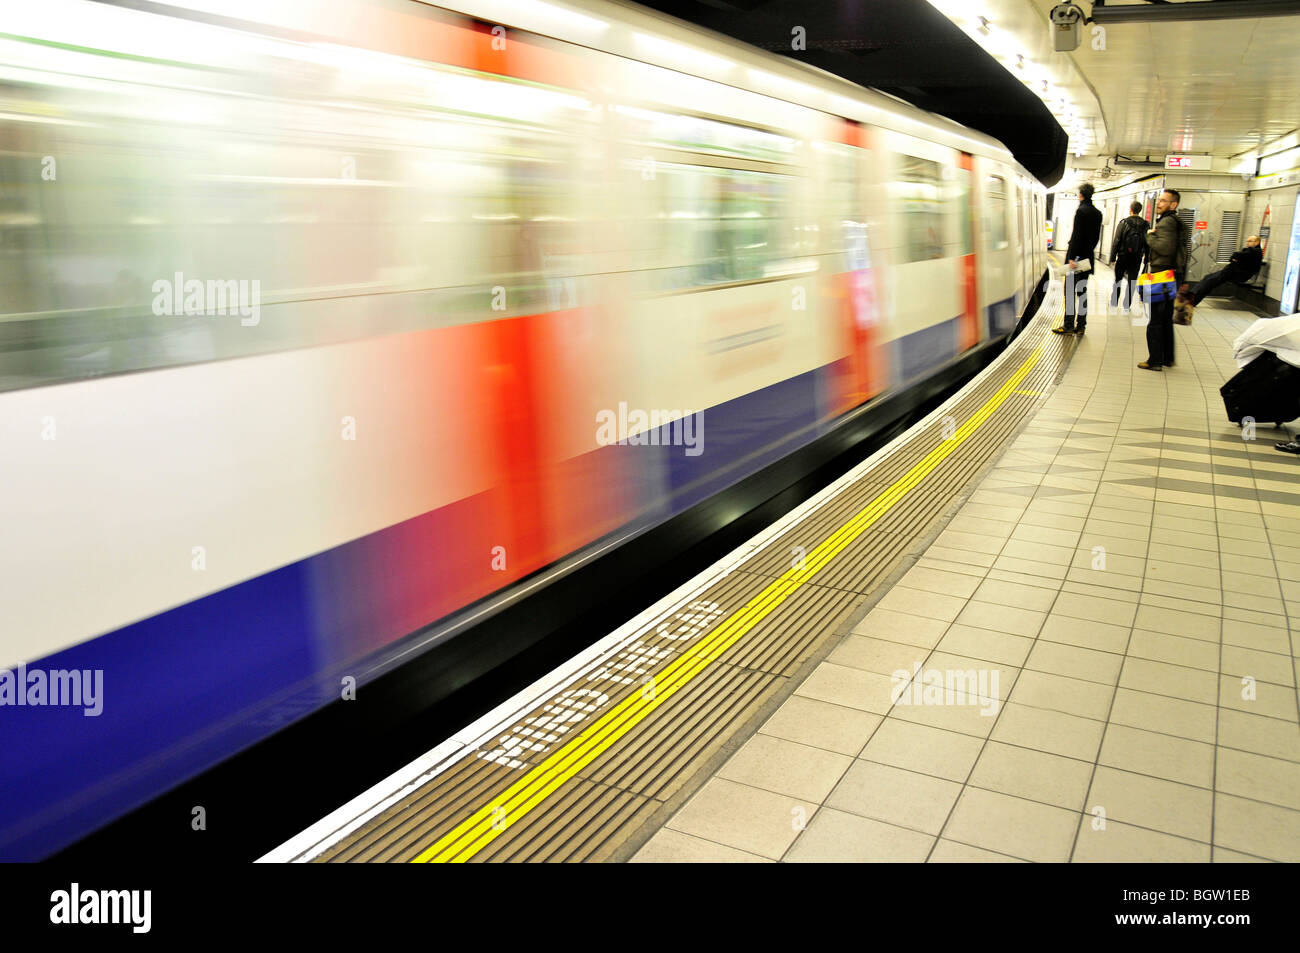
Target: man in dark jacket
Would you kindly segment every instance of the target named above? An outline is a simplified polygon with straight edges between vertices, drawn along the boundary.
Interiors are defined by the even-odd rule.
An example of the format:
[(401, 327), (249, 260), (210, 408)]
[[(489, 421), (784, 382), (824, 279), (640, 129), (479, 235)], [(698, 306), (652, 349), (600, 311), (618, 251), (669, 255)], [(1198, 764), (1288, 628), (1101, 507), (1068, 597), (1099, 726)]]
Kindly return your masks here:
[(1130, 207), (1131, 215), (1119, 223), (1112, 244), (1111, 262), (1115, 279), (1111, 299), (1111, 309), (1117, 308), (1122, 286), (1125, 293), (1125, 311), (1131, 308), (1134, 290), (1142, 262), (1147, 252), (1146, 235), (1148, 224), (1141, 214), (1143, 206), (1141, 202), (1133, 201)]
[(1233, 253), (1227, 266), (1219, 271), (1209, 274), (1199, 282), (1193, 290), (1193, 305), (1197, 305), (1211, 292), (1221, 284), (1233, 282), (1244, 283), (1250, 280), (1258, 271), (1262, 263), (1262, 255), (1259, 236), (1250, 236), (1241, 250)]
[[(1079, 204), (1076, 210), (1072, 231), (1065, 257), (1067, 262), (1064, 323), (1062, 327), (1052, 329), (1057, 334), (1084, 334), (1086, 329), (1086, 298), (1088, 279), (1095, 267), (1094, 251), (1100, 238), (1102, 219), (1102, 214), (1091, 202), (1094, 189), (1090, 183), (1084, 183), (1079, 190)], [(1086, 258), (1088, 269), (1078, 272), (1078, 263)]]
[[(1155, 226), (1147, 232), (1148, 266), (1151, 273), (1174, 272), (1175, 287), (1181, 285), (1187, 262), (1187, 249), (1182, 226), (1176, 213), (1181, 195), (1176, 190), (1165, 189), (1156, 204), (1157, 220)], [(1157, 371), (1174, 364), (1173, 299), (1171, 295), (1159, 301), (1148, 301), (1149, 318), (1146, 333), (1148, 349), (1148, 360), (1138, 364), (1138, 368)]]

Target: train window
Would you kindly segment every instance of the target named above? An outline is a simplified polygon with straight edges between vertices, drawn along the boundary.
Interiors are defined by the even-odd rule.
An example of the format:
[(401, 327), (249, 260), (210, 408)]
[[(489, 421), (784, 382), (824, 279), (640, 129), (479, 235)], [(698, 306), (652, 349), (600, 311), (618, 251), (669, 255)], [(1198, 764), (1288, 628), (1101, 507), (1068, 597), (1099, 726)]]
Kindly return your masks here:
[(796, 272), (794, 260), (798, 245), (794, 222), (789, 218), (791, 177), (783, 174), (667, 163), (657, 170), (659, 208), (656, 215), (660, 228), (658, 276), (654, 284), (661, 290), (758, 280)]
[(903, 244), (901, 251), (900, 263), (943, 258), (946, 228), (945, 213), (945, 184), (942, 167), (937, 162), (900, 153), (897, 157), (899, 165), (894, 191), (898, 199), (903, 219)]
[(971, 189), (972, 173), (967, 169), (959, 169), (957, 178), (958, 188), (958, 199), (960, 219), (960, 255), (973, 254), (973, 231), (971, 215)]
[(1009, 247), (1009, 239), (1007, 223), (1007, 183), (1002, 177), (990, 175), (986, 179), (986, 189), (989, 199), (989, 219), (987, 223), (986, 233), (992, 250), (1001, 250)]
[(869, 266), (865, 216), (865, 210), (862, 205), (857, 164), (860, 154), (857, 148), (835, 143), (823, 143), (822, 148), (828, 158), (826, 222), (827, 232), (827, 248), (834, 256), (833, 270), (838, 272), (858, 270)]

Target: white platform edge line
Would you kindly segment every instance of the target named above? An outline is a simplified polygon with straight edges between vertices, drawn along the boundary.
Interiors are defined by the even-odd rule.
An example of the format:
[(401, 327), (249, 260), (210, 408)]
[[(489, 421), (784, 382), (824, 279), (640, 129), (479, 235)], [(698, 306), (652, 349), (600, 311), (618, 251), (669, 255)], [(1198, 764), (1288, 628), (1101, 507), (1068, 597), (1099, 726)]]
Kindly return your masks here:
[(1018, 337), (989, 365), (940, 406), (822, 490), (604, 638), (528, 686), (417, 759), (381, 781), (259, 859), (258, 863), (307, 862), (325, 851), (393, 804), (470, 755), (490, 737), (505, 732), (522, 714), (533, 709), (573, 675), (604, 661), (606, 657), (623, 649), (641, 631), (692, 600), (694, 596), (748, 561), (764, 544), (798, 524), (891, 457), (920, 431), (928, 428), (1012, 356)]

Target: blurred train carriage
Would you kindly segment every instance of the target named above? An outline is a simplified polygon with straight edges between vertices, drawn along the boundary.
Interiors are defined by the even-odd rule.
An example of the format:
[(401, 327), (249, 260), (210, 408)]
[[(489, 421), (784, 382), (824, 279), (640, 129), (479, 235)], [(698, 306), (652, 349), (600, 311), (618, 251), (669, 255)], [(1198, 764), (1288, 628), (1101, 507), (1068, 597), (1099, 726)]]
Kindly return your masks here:
[[(518, 2), (503, 32), (470, 0), (435, 7), (413, 0), (325, 0), (316, 4), (165, 2), (140, 10), (78, 0), (52, 0), (8, 10), (0, 62), (0, 416), (5, 452), (0, 666), (104, 670), (104, 714), (36, 706), (0, 710), (6, 752), (0, 809), (0, 856), (42, 856), (276, 729), (275, 706), (307, 689), (336, 694), (341, 672), (366, 680), (473, 603), (580, 553), (662, 523), (832, 430), (856, 407), (934, 376), (975, 346), (1011, 334), (1045, 269), (1043, 191), (996, 141), (833, 77), (619, 4)], [(597, 443), (598, 413), (617, 407), (703, 411), (703, 452)], [(160, 283), (256, 280), (258, 315), (155, 312)]]

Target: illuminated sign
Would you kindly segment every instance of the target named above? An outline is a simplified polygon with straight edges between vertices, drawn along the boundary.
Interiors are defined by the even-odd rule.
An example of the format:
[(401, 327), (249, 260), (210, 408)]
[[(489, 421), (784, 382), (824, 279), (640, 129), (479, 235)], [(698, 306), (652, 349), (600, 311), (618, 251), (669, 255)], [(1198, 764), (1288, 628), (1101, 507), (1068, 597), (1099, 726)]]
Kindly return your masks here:
[(1165, 170), (1182, 170), (1209, 171), (1211, 167), (1211, 157), (1207, 155), (1167, 155), (1165, 161)]

